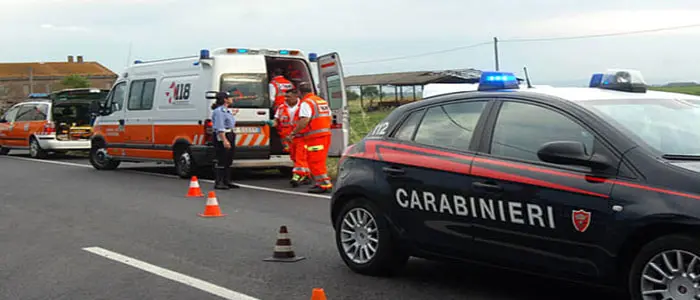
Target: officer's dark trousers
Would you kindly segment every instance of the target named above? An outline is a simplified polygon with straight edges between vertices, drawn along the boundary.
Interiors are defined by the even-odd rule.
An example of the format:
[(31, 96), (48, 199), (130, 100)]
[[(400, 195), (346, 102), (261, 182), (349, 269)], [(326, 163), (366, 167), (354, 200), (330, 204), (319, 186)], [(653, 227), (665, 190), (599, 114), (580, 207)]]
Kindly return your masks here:
[(225, 149), (223, 142), (218, 141), (218, 137), (214, 136), (214, 143), (216, 159), (216, 163), (214, 164), (216, 180), (215, 187), (220, 188), (228, 188), (231, 184), (231, 173), (230, 169), (235, 151), (235, 142), (236, 138), (235, 133), (230, 132), (226, 133), (226, 137), (231, 145), (230, 149)]

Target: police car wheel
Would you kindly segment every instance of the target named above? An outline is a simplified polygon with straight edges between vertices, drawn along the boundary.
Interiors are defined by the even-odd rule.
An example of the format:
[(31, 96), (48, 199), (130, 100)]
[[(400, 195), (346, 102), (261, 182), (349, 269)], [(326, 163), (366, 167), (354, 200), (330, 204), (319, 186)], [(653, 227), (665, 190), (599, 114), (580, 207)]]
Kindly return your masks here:
[(628, 280), (629, 291), (633, 300), (673, 300), (700, 299), (700, 240), (686, 235), (669, 235), (657, 239), (644, 246), (637, 255), (631, 267)]
[(340, 256), (348, 267), (355, 272), (366, 275), (375, 276), (387, 276), (393, 274), (404, 266), (408, 259), (408, 255), (400, 251), (387, 221), (379, 209), (368, 200), (360, 198), (352, 200), (346, 204), (335, 221), (336, 234), (336, 243)]

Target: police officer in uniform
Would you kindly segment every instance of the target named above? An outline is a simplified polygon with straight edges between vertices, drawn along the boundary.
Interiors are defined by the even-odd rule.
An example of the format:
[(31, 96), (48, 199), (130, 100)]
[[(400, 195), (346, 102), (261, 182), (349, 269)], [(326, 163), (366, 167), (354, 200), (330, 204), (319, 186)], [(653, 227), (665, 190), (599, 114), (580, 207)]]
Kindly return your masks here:
[(212, 106), (212, 120), (214, 133), (213, 138), (213, 143), (215, 147), (216, 160), (215, 167), (215, 174), (216, 178), (215, 189), (221, 189), (240, 188), (231, 182), (230, 178), (231, 174), (230, 167), (232, 163), (235, 147), (235, 134), (233, 130), (236, 121), (234, 116), (238, 113), (238, 109), (230, 110), (229, 107), (233, 101), (231, 95), (227, 92), (219, 92), (216, 97), (216, 101)]

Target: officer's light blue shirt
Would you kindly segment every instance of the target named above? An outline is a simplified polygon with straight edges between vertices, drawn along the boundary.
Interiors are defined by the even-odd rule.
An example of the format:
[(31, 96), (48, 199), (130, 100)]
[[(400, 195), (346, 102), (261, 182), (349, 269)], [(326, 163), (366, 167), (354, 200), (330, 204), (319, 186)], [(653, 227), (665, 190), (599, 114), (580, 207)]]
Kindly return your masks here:
[(234, 116), (229, 109), (222, 105), (212, 111), (212, 118), (213, 128), (215, 132), (221, 132), (227, 129), (231, 129), (235, 127), (235, 123), (236, 121)]

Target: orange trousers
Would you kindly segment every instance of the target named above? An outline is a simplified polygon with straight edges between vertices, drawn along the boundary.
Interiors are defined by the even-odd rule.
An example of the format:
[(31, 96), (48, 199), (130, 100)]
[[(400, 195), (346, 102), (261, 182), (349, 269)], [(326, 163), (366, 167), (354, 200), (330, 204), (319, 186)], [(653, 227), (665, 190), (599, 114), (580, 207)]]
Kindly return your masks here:
[(289, 148), (290, 158), (294, 163), (293, 173), (300, 176), (310, 176), (310, 169), (307, 160), (307, 153), (305, 141), (303, 138), (294, 138)]
[(327, 173), (327, 158), (332, 136), (328, 135), (324, 136), (309, 137), (305, 138), (307, 154), (307, 159), (310, 170), (316, 185), (322, 187), (320, 188), (328, 189), (332, 188), (332, 184), (330, 178)]

